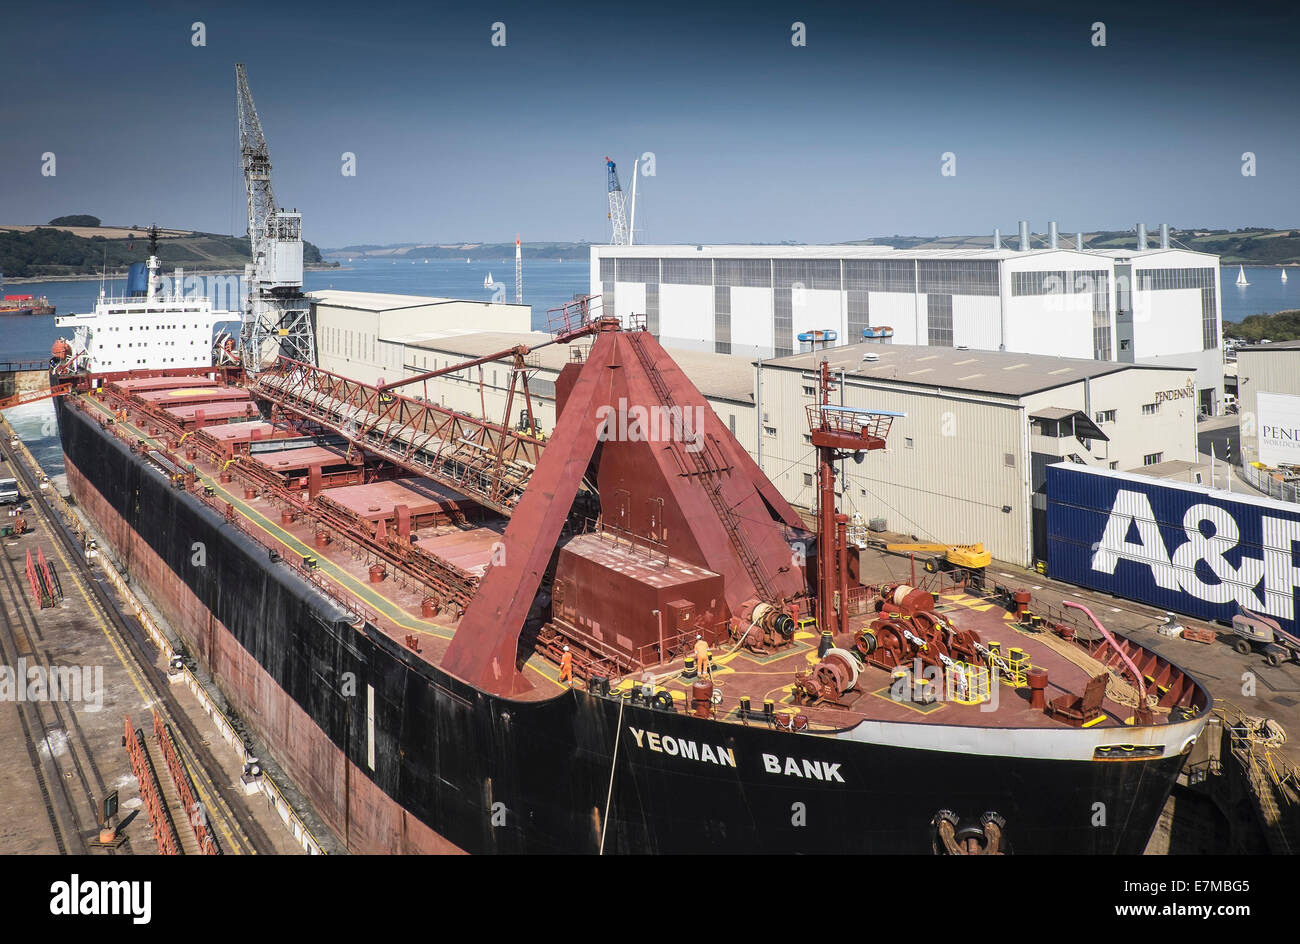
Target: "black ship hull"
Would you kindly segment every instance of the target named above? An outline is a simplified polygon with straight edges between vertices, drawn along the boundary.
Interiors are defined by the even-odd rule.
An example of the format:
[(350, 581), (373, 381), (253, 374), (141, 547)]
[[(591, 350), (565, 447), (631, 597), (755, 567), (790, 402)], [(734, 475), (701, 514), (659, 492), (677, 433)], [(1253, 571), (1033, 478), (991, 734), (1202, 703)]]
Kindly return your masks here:
[(1092, 760), (1096, 731), (1023, 732), (921, 725), (863, 726), (839, 737), (782, 732), (763, 725), (722, 724), (573, 690), (544, 701), (511, 701), (478, 691), (408, 651), (371, 626), (354, 626), (334, 604), (194, 497), (176, 489), (84, 412), (58, 399), (60, 430), (72, 492), (130, 572), (213, 676), (225, 695), (348, 847), (361, 853), (414, 851), (632, 853), (929, 853), (934, 814), (946, 808), (969, 820), (993, 812), (1005, 819), (1007, 844), (1017, 853), (1141, 853), (1202, 720), (1160, 726), (1162, 756), (1122, 761)]

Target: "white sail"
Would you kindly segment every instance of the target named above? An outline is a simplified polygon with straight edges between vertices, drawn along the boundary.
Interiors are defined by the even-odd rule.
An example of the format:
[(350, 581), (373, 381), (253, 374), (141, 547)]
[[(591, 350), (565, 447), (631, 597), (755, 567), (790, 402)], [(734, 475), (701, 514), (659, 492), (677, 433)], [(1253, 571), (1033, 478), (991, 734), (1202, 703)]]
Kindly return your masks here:
[(1287, 283), (1288, 279), (1287, 273), (1284, 267), (1281, 273), (1281, 279), (1282, 283)]
[(1239, 274), (1236, 280), (1236, 284), (1239, 286), (1247, 286), (1251, 283), (1248, 282), (1244, 273), (1244, 266), (1239, 266)]
[(489, 272), (487, 276), (485, 276), (483, 284), (484, 288), (491, 288), (493, 284), (493, 278), (491, 273)]

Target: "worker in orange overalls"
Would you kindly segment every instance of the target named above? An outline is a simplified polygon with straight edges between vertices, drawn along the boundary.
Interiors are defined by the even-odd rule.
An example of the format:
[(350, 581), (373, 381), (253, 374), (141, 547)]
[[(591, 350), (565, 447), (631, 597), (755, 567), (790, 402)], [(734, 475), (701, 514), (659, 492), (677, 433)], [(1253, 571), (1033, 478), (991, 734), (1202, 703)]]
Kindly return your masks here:
[(560, 667), (559, 681), (563, 684), (572, 685), (573, 677), (573, 668), (572, 655), (568, 646), (564, 646)]
[(703, 640), (701, 635), (697, 633), (697, 639), (694, 649), (694, 655), (698, 673), (701, 678), (711, 678), (710, 651), (708, 644)]

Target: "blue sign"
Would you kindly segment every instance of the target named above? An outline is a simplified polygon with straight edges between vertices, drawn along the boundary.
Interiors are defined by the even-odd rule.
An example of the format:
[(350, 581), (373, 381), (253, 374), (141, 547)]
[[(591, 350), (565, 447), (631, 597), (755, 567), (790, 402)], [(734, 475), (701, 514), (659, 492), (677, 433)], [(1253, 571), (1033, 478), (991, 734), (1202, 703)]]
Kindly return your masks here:
[(1123, 473), (1055, 464), (1046, 469), (1048, 571), (1054, 578), (1202, 619), (1228, 622), (1242, 607), (1276, 618), (1285, 630), (1296, 632), (1300, 570), (1296, 559), (1300, 543), (1300, 506), (1255, 496), (1235, 497), (1220, 490)]

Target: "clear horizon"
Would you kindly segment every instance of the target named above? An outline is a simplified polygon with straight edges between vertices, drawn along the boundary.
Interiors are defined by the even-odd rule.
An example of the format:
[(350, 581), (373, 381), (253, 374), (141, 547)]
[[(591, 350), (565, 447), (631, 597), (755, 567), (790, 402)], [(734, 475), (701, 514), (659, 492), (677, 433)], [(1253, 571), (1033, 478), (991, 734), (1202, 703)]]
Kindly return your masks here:
[[(603, 157), (613, 155), (629, 195), (634, 157), (652, 151), (656, 174), (638, 180), (637, 242), (834, 243), (889, 235), (1010, 233), (1023, 217), (1040, 233), (1053, 218), (1064, 232), (1131, 229), (1138, 220), (1184, 228), (1282, 227), (1300, 217), (1300, 128), (1293, 119), (1300, 17), (1276, 5), (1246, 2), (1226, 18), (1217, 5), (1199, 0), (1184, 5), (1099, 3), (1082, 13), (1008, 1), (979, 7), (924, 2), (901, 8), (843, 11), (824, 3), (750, 3), (739, 13), (666, 2), (649, 8), (574, 2), (545, 8), (511, 2), (486, 12), (398, 3), (372, 6), (146, 3), (130, 16), (89, 3), (55, 3), (10, 11), (7, 34), (47, 53), (54, 69), (10, 71), (0, 116), (9, 132), (0, 142), (0, 185), (6, 222), (42, 223), (60, 215), (89, 213), (109, 222), (244, 233), (246, 212), (236, 141), (233, 66), (244, 61), (271, 153), (277, 200), (304, 213), (304, 236), (317, 245), (480, 242), (608, 241)], [(807, 46), (791, 45), (795, 21), (804, 23)], [(344, 153), (355, 154), (356, 176), (341, 174)], [(505, 23), (505, 46), (491, 45), (495, 22)], [(1095, 22), (1105, 23), (1106, 46), (1094, 46)], [(54, 176), (41, 174), (47, 152), (58, 161)], [(1254, 176), (1241, 174), (1246, 152), (1254, 155)], [(206, 46), (193, 45), (195, 23), (202, 22)]]

